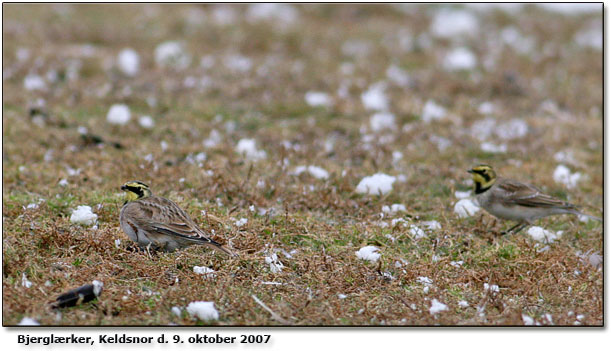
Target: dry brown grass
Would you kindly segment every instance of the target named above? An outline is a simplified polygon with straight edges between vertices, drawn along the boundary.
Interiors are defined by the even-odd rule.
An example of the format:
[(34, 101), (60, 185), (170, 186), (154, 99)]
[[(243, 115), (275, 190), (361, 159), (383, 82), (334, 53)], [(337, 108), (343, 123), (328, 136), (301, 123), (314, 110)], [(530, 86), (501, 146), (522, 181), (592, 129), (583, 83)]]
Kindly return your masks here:
[[(523, 314), (546, 326), (550, 314), (554, 325), (573, 325), (581, 314), (581, 325), (603, 324), (603, 271), (586, 264), (576, 253), (602, 252), (602, 226), (565, 216), (541, 220), (539, 225), (565, 234), (545, 252), (525, 233), (500, 239), (491, 234), (507, 224), (493, 223), (487, 214), (461, 220), (453, 213), (454, 191), (468, 189), (466, 169), (479, 161), (493, 164), (502, 175), (538, 184), (551, 194), (585, 205), (586, 213), (602, 214), (602, 60), (600, 51), (574, 45), (574, 33), (600, 18), (593, 15), (559, 16), (528, 6), (517, 16), (495, 11), (478, 15), (484, 33), (464, 43), (483, 60), (490, 51), (490, 43), (505, 26), (516, 26), (541, 46), (529, 57), (503, 47), (494, 69), (447, 73), (436, 64), (452, 42), (431, 38), (431, 47), (402, 50), (397, 43), (406, 28), (415, 38), (428, 30), (433, 7), (417, 7), (408, 13), (391, 6), (301, 6), (298, 24), (282, 28), (243, 20), (247, 8), (238, 6), (236, 25), (214, 24), (214, 6), (178, 5), (168, 12), (160, 5), (71, 5), (3, 5), (3, 324), (15, 325), (26, 315), (48, 325), (117, 325), (206, 324), (187, 315), (175, 316), (170, 309), (197, 300), (214, 301), (221, 316), (216, 325), (278, 325), (277, 321), (250, 297), (255, 295), (291, 325), (523, 325)], [(232, 260), (196, 246), (176, 253), (147, 254), (128, 250), (128, 240), (117, 224), (122, 199), (118, 187), (131, 178), (148, 182), (156, 193), (178, 202), (219, 241), (230, 243), (242, 256)], [(367, 146), (360, 131), (372, 114), (361, 105), (360, 94), (372, 84), (383, 79), (390, 63), (408, 71), (414, 82), (405, 88), (389, 83), (387, 93), (399, 128), (381, 133)], [(508, 142), (508, 153), (484, 153), (468, 128), (482, 117), (476, 110), (482, 101), (494, 101), (499, 122), (519, 117), (530, 125), (528, 136)], [(407, 221), (437, 220), (443, 227), (416, 241), (406, 227), (382, 228), (377, 225), (382, 205), (405, 204)], [(96, 279), (104, 282), (104, 292), (98, 302), (63, 310), (58, 314), (47, 307), (62, 292)], [(194, 59), (189, 69), (177, 72), (157, 67), (152, 54), (156, 45), (172, 38), (182, 40)], [(588, 177), (571, 191), (553, 181), (555, 152), (572, 149), (576, 162), (569, 166)], [(407, 177), (384, 196), (362, 196), (353, 191), (361, 178), (378, 172)], [(78, 79), (49, 83), (46, 92), (23, 90), (23, 78), (29, 73), (45, 75), (51, 68), (64, 75), (75, 61), (79, 66)], [(124, 78), (112, 63), (124, 46), (139, 51), (142, 72), (133, 79)], [(233, 151), (240, 138), (254, 138), (269, 157), (253, 163)], [(105, 116), (111, 103), (129, 104), (133, 120), (123, 128), (107, 124)], [(98, 229), (71, 224), (70, 212), (79, 205), (91, 205), (98, 216)], [(448, 108), (450, 118), (428, 124), (420, 121), (421, 108), (429, 98)], [(249, 73), (236, 73), (222, 65), (223, 56), (235, 52), (252, 58), (253, 68)], [(336, 98), (332, 108), (312, 108), (303, 101), (305, 92), (323, 90)], [(318, 165), (331, 173), (328, 180), (288, 174), (296, 165)], [(363, 41), (371, 48), (365, 57), (350, 57), (341, 51), (347, 39)], [(381, 247), (382, 257), (378, 263), (365, 263), (354, 255), (365, 244)], [(27, 112), (39, 98), (45, 99), (45, 126), (34, 123)], [(272, 274), (263, 257), (275, 250), (286, 268)], [(210, 86), (203, 90), (183, 86), (186, 76), (210, 78)], [(84, 141), (76, 130), (81, 126), (108, 142), (100, 146)], [(201, 146), (213, 128), (221, 132), (223, 140), (214, 149)], [(143, 113), (154, 117), (157, 126), (149, 132), (135, 122)], [(192, 271), (195, 265), (213, 268), (218, 275), (207, 280)], [(433, 316), (429, 312), (432, 298), (447, 304), (449, 310)], [(203, 54), (217, 57), (214, 69), (205, 70), (198, 65)], [(208, 155), (202, 166), (188, 162), (188, 155), (204, 151)], [(14, 58), (19, 46), (30, 49), (30, 59), (21, 63)], [(207, 15), (204, 22), (189, 22), (188, 14), (197, 8)], [(453, 146), (440, 151), (430, 137), (445, 137)], [(434, 283), (426, 294), (417, 277), (429, 277)], [(340, 73), (343, 61), (355, 64), (353, 74)], [(94, 45), (91, 57), (79, 53), (82, 43)], [(499, 294), (484, 291), (484, 283), (499, 285)], [(336, 91), (344, 84), (349, 97), (337, 99)], [(234, 220), (247, 217), (248, 225), (236, 229)], [(393, 162), (392, 151), (403, 151), (403, 159)], [(33, 284), (29, 289), (21, 285), (23, 273)], [(326, 140), (334, 140), (333, 151), (325, 151)], [(273, 214), (258, 215), (257, 210), (272, 208)], [(547, 99), (558, 108), (540, 108)], [(228, 121), (236, 123), (233, 131), (225, 129)], [(59, 179), (68, 179), (69, 186), (58, 186)], [(24, 208), (43, 199), (37, 209)], [(465, 309), (458, 306), (462, 299), (471, 305)], [(164, 152), (159, 145), (163, 140), (170, 146)], [(66, 167), (82, 170), (71, 176)], [(461, 268), (450, 265), (452, 261), (463, 261)], [(286, 140), (299, 148), (284, 148)], [(297, 251), (288, 259), (282, 252)], [(154, 162), (143, 159), (152, 153)], [(153, 96), (157, 105), (146, 103)]]

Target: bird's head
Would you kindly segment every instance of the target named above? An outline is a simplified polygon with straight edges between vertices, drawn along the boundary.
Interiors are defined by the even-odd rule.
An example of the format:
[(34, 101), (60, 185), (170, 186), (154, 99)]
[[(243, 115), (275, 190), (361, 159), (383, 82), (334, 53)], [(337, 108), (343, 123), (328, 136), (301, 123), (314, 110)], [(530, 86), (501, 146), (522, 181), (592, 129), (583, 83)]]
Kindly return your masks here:
[(475, 186), (475, 193), (478, 194), (483, 192), (489, 189), (495, 182), (497, 178), (496, 174), (492, 167), (488, 165), (482, 164), (472, 168), (467, 172), (471, 173)]
[(128, 202), (147, 197), (153, 195), (148, 185), (140, 181), (129, 181), (125, 183), (125, 184), (121, 186), (121, 190), (126, 191), (126, 201)]

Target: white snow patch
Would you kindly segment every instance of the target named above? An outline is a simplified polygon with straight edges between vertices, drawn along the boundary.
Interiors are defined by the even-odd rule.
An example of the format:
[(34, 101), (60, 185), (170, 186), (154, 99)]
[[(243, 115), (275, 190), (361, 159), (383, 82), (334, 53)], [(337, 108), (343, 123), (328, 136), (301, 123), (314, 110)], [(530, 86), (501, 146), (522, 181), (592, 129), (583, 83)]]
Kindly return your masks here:
[(51, 162), (53, 159), (54, 150), (52, 149), (50, 149), (46, 151), (44, 157), (43, 155), (43, 160), (46, 162)]
[(64, 187), (68, 185), (69, 184), (68, 181), (64, 178), (62, 179), (58, 182), (58, 185)]
[(393, 280), (396, 278), (389, 272), (387, 271), (382, 273), (382, 277), (388, 280)]
[(528, 132), (529, 128), (527, 123), (520, 119), (516, 118), (501, 124), (497, 126), (495, 130), (495, 134), (502, 139), (506, 140), (510, 140), (520, 138), (525, 136)]
[[(391, 223), (391, 227), (394, 227), (399, 224), (402, 224), (403, 227), (407, 227), (407, 221), (406, 221), (402, 218), (395, 218), (397, 219), (392, 219)], [(383, 225), (382, 227), (384, 227)]]
[(149, 107), (156, 107), (157, 105), (157, 98), (153, 96), (150, 96), (146, 98), (146, 101)]
[(532, 53), (536, 43), (534, 38), (523, 35), (515, 26), (511, 26), (503, 29), (500, 33), (501, 41), (518, 52), (520, 54), (526, 55)]
[(315, 178), (318, 179), (328, 179), (329, 175), (329, 173), (324, 169), (320, 167), (314, 166), (313, 165), (307, 166), (301, 165), (303, 166), (298, 166), (289, 174), (294, 175), (299, 175), (304, 172), (307, 172)]
[(126, 48), (121, 51), (118, 55), (117, 59), (119, 70), (127, 76), (132, 77), (138, 73), (140, 60), (138, 53), (134, 50), (130, 48)]
[(152, 117), (147, 115), (143, 116), (141, 116), (138, 121), (140, 126), (146, 129), (152, 129), (155, 125), (155, 123)]
[(23, 317), (23, 318), (19, 323), (18, 325), (23, 326), (37, 326), (41, 324), (36, 320), (32, 318), (28, 317)]
[(289, 24), (294, 22), (299, 18), (299, 13), (297, 9), (291, 5), (279, 3), (257, 3), (249, 6), (246, 15), (249, 21), (255, 22), (258, 21), (265, 21), (273, 24), (278, 23)]
[(212, 130), (211, 130), (208, 138), (203, 141), (203, 146), (207, 148), (212, 148), (216, 146), (221, 143), (222, 139), (222, 137), (220, 133), (215, 129), (214, 129)]
[(15, 54), (18, 61), (22, 62), (27, 61), (30, 57), (30, 49), (21, 47), (17, 49)]
[(386, 71), (386, 75), (389, 80), (400, 86), (406, 87), (411, 84), (411, 79), (409, 75), (406, 71), (395, 65), (390, 65)]
[(392, 155), (393, 161), (394, 164), (403, 158), (403, 153), (399, 151), (393, 151)]
[(236, 147), (236, 151), (240, 154), (244, 155), (247, 158), (254, 161), (266, 158), (266, 152), (262, 150), (258, 150), (256, 146), (256, 141), (253, 139), (240, 139)]
[(131, 118), (130, 110), (128, 106), (124, 104), (115, 104), (110, 107), (106, 117), (108, 122), (112, 124), (119, 125), (124, 125), (128, 123)]
[(455, 204), (454, 208), (454, 212), (461, 218), (471, 217), (472, 216), (476, 214), (480, 209), (480, 208), (473, 200), (469, 199), (461, 199)]
[(378, 252), (379, 248), (375, 246), (366, 246), (362, 248), (355, 252), (356, 256), (360, 259), (367, 260), (371, 262), (376, 262), (381, 256), (382, 255)]
[(541, 7), (549, 11), (560, 13), (567, 15), (580, 15), (585, 13), (602, 12), (603, 8), (601, 3), (538, 3), (537, 6)]
[(405, 205), (401, 204), (392, 204), (391, 206), (385, 205), (382, 208), (382, 212), (388, 214), (393, 215), (397, 213), (398, 212), (407, 212)]
[(173, 306), (171, 309), (171, 312), (178, 317), (181, 317), (182, 313), (182, 309), (181, 308), (177, 306)]
[(385, 93), (386, 85), (384, 82), (379, 82), (370, 86), (369, 89), (361, 94), (361, 100), (365, 108), (371, 110), (378, 110), (383, 111), (388, 109), (388, 99)]
[(386, 112), (379, 112), (372, 115), (370, 119), (370, 126), (373, 131), (376, 132), (386, 129), (394, 129), (396, 125), (395, 124), (395, 118), (394, 114)]
[(433, 284), (433, 280), (427, 277), (420, 276), (415, 280), (420, 283), (429, 286)]
[(68, 175), (71, 176), (78, 176), (80, 174), (81, 170), (80, 168), (78, 169), (74, 169), (68, 166), (67, 165), (66, 170)]
[(185, 69), (189, 66), (191, 62), (191, 58), (185, 49), (183, 44), (177, 41), (167, 41), (158, 45), (155, 49), (155, 60), (158, 65), (164, 67), (170, 67), (179, 70)]
[(115, 246), (118, 250), (119, 247), (120, 249), (121, 241), (120, 239), (115, 239), (114, 242)]
[(500, 290), (498, 285), (492, 284), (484, 283), (484, 289), (485, 291), (496, 292), (498, 293)]
[(78, 206), (77, 209), (72, 212), (70, 219), (70, 222), (85, 225), (93, 225), (96, 221), (98, 216), (92, 212), (92, 208), (89, 206)]
[(342, 44), (341, 49), (342, 53), (347, 56), (362, 58), (366, 57), (372, 50), (372, 44), (370, 41), (355, 39), (348, 39)]
[(284, 283), (268, 281), (262, 281), (261, 284), (264, 285), (285, 285)]
[(193, 268), (193, 272), (197, 274), (202, 275), (207, 278), (214, 278), (216, 277), (216, 273), (213, 269), (203, 266), (194, 266)]
[(531, 236), (531, 238), (537, 241), (545, 243), (552, 243), (556, 240), (560, 238), (564, 231), (559, 231), (555, 233), (538, 226), (533, 226), (528, 229), (527, 233)]
[(496, 109), (496, 107), (494, 103), (487, 101), (486, 102), (482, 102), (478, 107), (478, 113), (484, 115), (489, 115), (495, 113)]
[(46, 84), (43, 78), (37, 75), (33, 74), (29, 74), (24, 78), (23, 85), (26, 90), (45, 90), (46, 88)]
[(251, 70), (253, 63), (251, 59), (243, 55), (237, 54), (231, 54), (224, 57), (223, 64), (229, 69), (235, 72), (245, 73)]
[(472, 13), (462, 10), (446, 10), (438, 11), (432, 21), (430, 29), (432, 34), (435, 36), (445, 38), (451, 38), (466, 35), (476, 35), (480, 30), (478, 20)]
[(574, 40), (578, 44), (585, 47), (590, 47), (598, 50), (602, 50), (603, 46), (603, 39), (602, 24), (598, 23), (597, 24), (581, 30), (575, 34)]
[(448, 306), (440, 302), (436, 299), (433, 299), (431, 303), (431, 306), (429, 310), (430, 312), (430, 314), (434, 315), (442, 311), (448, 310)]
[(574, 154), (572, 150), (567, 150), (563, 151), (558, 151), (558, 152), (554, 154), (554, 160), (560, 163), (567, 163), (575, 165), (577, 162), (575, 158)]
[(218, 320), (219, 314), (217, 310), (214, 305), (214, 302), (204, 301), (196, 301), (189, 304), (186, 309), (189, 314), (198, 318), (205, 321), (208, 320)]
[(467, 301), (463, 300), (462, 300), (458, 302), (458, 305), (463, 308), (469, 307), (469, 303)]
[(216, 60), (214, 56), (212, 55), (205, 55), (201, 58), (200, 63), (200, 67), (205, 68), (203, 69), (208, 69), (212, 68), (215, 64)]
[(578, 172), (572, 173), (569, 168), (561, 164), (557, 166), (554, 172), (553, 177), (556, 183), (564, 184), (567, 188), (571, 189), (575, 187), (582, 177), (582, 174)]
[(22, 286), (26, 288), (30, 288), (31, 287), (33, 283), (27, 279), (27, 277), (25, 273), (22, 273), (22, 278), (21, 282)]
[(578, 256), (580, 257), (584, 264), (588, 264), (593, 267), (596, 268), (601, 267), (603, 262), (603, 258), (600, 254), (595, 252), (591, 253), (588, 252), (583, 254), (579, 253)]
[(422, 111), (421, 118), (424, 122), (428, 123), (434, 120), (440, 120), (446, 117), (447, 113), (446, 109), (444, 107), (437, 104), (432, 100), (428, 100), (425, 105)]
[(422, 229), (415, 225), (410, 225), (410, 230), (409, 228), (410, 233), (414, 238), (415, 239), (420, 239), (426, 236), (426, 234)]
[(464, 5), (472, 10), (480, 12), (490, 12), (496, 10), (505, 12), (508, 14), (514, 15), (518, 12), (524, 7), (524, 3), (495, 3), (489, 2), (491, 3), (465, 3)]
[(431, 135), (429, 138), (430, 141), (435, 144), (440, 152), (444, 151), (451, 146), (452, 146), (452, 141), (444, 137), (436, 136), (438, 135)]
[(446, 70), (450, 71), (465, 70), (470, 70), (474, 69), (477, 65), (477, 59), (475, 55), (468, 49), (464, 47), (460, 47), (454, 49), (447, 54), (446, 55), (443, 60), (443, 66)]
[(425, 221), (420, 223), (427, 228), (429, 230), (439, 230), (442, 228), (439, 222), (435, 220), (430, 220), (432, 221)]
[(97, 280), (93, 280), (92, 282), (94, 295), (97, 297), (98, 296), (101, 294), (103, 287), (103, 282)]
[(490, 142), (484, 142), (480, 144), (480, 149), (485, 152), (492, 153), (503, 153), (507, 152), (507, 145), (505, 144), (499, 144), (501, 145), (494, 144)]
[(387, 175), (382, 173), (378, 173), (371, 176), (364, 177), (357, 186), (356, 191), (358, 193), (363, 193), (373, 195), (383, 194), (382, 195), (389, 193), (392, 189), (392, 186), (396, 179), (396, 177)]
[(332, 100), (328, 93), (315, 91), (310, 91), (305, 94), (305, 100), (307, 104), (313, 107), (321, 107), (319, 106), (327, 107), (332, 105)]
[(241, 227), (247, 224), (248, 220), (248, 219), (243, 217), (239, 219), (234, 221), (234, 223), (237, 227)]
[(284, 265), (279, 260), (277, 256), (278, 255), (274, 253), (270, 255), (265, 257), (265, 261), (269, 266), (271, 272), (273, 273), (277, 273), (281, 272), (284, 267)]
[(494, 132), (495, 128), (497, 124), (496, 120), (492, 118), (484, 118), (486, 119), (479, 120), (472, 124), (470, 130), (471, 136), (481, 141), (484, 141), (490, 137)]
[(216, 23), (222, 25), (226, 25), (233, 24), (236, 20), (238, 16), (237, 11), (232, 6), (228, 5), (218, 5), (213, 8), (212, 13), (212, 17)]
[(294, 249), (289, 252), (285, 251), (287, 250), (282, 250), (283, 255), (287, 258), (289, 259), (293, 257), (293, 255), (294, 255), (299, 251), (295, 249)]
[(343, 294), (342, 295), (341, 293), (337, 295), (339, 299), (343, 299), (347, 298), (347, 295)]
[(450, 265), (456, 268), (460, 268), (464, 263), (464, 261), (452, 261), (451, 260)]
[(390, 225), (387, 222), (383, 221), (376, 221), (378, 222), (374, 222), (373, 224), (381, 228), (386, 228)]
[(534, 325), (535, 323), (534, 319), (527, 315), (523, 314), (522, 313), (522, 318), (524, 325)]
[(457, 199), (463, 199), (467, 198), (471, 196), (471, 191), (455, 191), (455, 193), (454, 194)]

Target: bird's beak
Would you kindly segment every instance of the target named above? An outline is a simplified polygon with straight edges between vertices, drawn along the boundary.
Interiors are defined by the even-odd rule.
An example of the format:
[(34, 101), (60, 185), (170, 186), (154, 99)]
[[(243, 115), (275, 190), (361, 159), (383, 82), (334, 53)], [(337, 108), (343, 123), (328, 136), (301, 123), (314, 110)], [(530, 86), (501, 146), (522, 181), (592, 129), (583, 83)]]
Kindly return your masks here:
[(128, 189), (127, 188), (125, 185), (122, 185), (120, 189), (124, 191)]
[(475, 173), (472, 169), (468, 169), (470, 170), (467, 170), (467, 172), (472, 174)]

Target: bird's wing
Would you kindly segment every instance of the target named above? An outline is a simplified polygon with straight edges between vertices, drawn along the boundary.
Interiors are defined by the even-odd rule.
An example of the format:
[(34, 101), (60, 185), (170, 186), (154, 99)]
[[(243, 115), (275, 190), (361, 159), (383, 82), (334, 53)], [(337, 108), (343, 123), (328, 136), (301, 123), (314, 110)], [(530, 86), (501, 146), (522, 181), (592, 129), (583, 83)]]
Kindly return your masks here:
[(146, 230), (158, 232), (163, 234), (176, 236), (188, 240), (218, 244), (209, 238), (179, 206), (170, 200), (159, 197), (149, 197), (138, 201), (139, 205), (132, 215), (133, 220), (141, 227)]
[(503, 191), (504, 195), (500, 197), (505, 203), (530, 207), (543, 207), (570, 208), (574, 208), (575, 206), (569, 203), (543, 193), (541, 190), (534, 186), (507, 179), (503, 179), (498, 182), (498, 188)]

